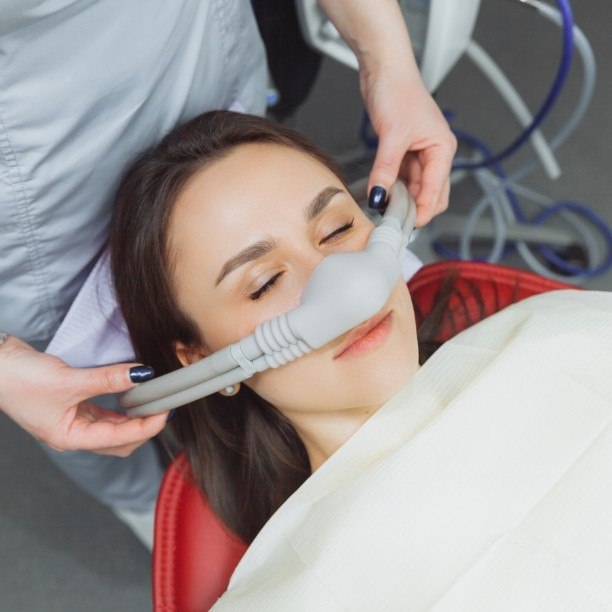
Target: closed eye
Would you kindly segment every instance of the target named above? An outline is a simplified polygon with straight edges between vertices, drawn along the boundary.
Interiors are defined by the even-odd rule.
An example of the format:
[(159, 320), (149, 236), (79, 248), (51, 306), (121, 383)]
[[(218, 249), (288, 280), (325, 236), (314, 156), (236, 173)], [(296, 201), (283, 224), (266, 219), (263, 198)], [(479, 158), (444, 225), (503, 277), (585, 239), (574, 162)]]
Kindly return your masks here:
[(281, 275), (284, 273), (281, 271), (272, 276), (268, 281), (257, 290), (249, 295), (251, 300), (256, 300), (273, 286)]
[(333, 239), (337, 236), (349, 230), (353, 227), (354, 223), (354, 217), (350, 222), (339, 228), (335, 230), (327, 236), (321, 240), (319, 244), (323, 244)]
[[(274, 275), (258, 289), (249, 296), (251, 300), (256, 300), (273, 287), (284, 271), (280, 271)], [(339, 235), (351, 229), (354, 224), (354, 218), (351, 221), (340, 227), (332, 232), (321, 240), (319, 244), (323, 244), (333, 239)]]

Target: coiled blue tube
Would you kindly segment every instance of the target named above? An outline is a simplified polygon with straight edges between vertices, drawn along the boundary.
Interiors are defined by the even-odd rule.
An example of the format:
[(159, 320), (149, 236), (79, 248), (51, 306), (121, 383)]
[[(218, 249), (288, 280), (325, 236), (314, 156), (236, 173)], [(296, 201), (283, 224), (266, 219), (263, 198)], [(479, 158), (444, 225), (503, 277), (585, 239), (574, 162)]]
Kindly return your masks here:
[(514, 142), (500, 152), (479, 162), (463, 162), (453, 165), (453, 169), (473, 169), (485, 167), (498, 163), (515, 153), (529, 138), (550, 112), (558, 97), (569, 73), (573, 51), (573, 29), (574, 25), (572, 11), (569, 0), (555, 0), (563, 20), (563, 48), (559, 67), (547, 97), (529, 125)]

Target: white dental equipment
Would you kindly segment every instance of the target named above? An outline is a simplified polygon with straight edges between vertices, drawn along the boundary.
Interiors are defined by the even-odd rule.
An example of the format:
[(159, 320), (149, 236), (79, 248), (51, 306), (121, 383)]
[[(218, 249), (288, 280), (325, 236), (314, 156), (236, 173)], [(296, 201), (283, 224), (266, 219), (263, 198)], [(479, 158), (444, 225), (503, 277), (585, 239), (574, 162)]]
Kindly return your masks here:
[[(399, 0), (399, 6), (406, 23), (415, 57), (418, 63), (422, 79), (429, 91), (435, 91), (465, 51), (470, 41), (480, 6), (480, 0)], [(311, 47), (353, 69), (358, 70), (358, 60), (338, 31), (318, 5), (317, 0), (297, 0), (296, 5), (301, 30), (304, 38)]]
[(201, 398), (249, 378), (257, 372), (278, 367), (322, 346), (370, 318), (383, 307), (395, 285), (401, 277), (401, 266), (416, 217), (416, 205), (403, 183), (397, 181), (391, 189), (388, 207), (377, 227), (372, 231), (364, 251), (334, 253), (324, 258), (314, 271), (302, 293), (299, 306), (257, 326), (254, 333), (196, 363), (142, 384), (121, 395), (120, 402), (132, 416), (144, 416), (163, 412)]

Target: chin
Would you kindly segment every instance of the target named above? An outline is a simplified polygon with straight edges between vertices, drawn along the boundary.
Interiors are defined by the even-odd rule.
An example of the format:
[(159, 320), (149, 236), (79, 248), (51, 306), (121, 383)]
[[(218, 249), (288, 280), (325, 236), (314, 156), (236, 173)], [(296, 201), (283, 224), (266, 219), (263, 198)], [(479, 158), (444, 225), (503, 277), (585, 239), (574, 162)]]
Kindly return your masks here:
[(384, 368), (373, 368), (369, 373), (359, 377), (359, 381), (357, 384), (353, 383), (351, 391), (351, 398), (356, 405), (371, 406), (375, 405), (380, 406), (385, 403), (409, 383), (413, 376), (416, 370), (409, 367), (400, 368), (396, 367), (386, 369)]

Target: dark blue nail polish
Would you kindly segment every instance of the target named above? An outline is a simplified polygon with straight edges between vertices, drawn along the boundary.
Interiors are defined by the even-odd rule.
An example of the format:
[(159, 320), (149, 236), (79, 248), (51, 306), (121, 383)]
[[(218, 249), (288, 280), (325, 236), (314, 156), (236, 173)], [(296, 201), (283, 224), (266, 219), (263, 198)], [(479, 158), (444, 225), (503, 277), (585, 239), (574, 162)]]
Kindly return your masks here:
[(154, 370), (151, 366), (135, 366), (129, 369), (129, 375), (132, 382), (137, 383), (145, 382), (154, 378), (155, 374)]
[(369, 207), (375, 210), (384, 210), (386, 206), (386, 201), (387, 193), (385, 188), (381, 186), (375, 186), (370, 190), (369, 201)]
[(166, 422), (167, 423), (168, 423), (174, 418), (176, 413), (176, 409), (171, 409), (167, 417)]

